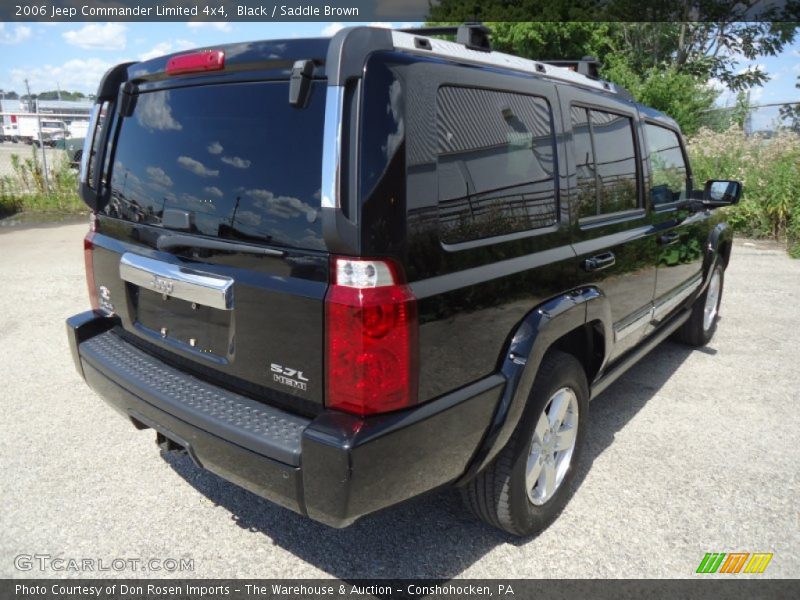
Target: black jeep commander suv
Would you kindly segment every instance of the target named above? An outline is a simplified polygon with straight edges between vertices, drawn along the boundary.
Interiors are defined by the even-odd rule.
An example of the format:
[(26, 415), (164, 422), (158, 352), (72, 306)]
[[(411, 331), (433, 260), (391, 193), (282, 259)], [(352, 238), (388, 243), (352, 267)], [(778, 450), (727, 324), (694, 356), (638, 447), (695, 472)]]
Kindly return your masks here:
[(75, 365), (91, 387), (138, 428), (153, 428), (162, 450), (184, 449), (197, 465), (292, 510), (336, 528), (439, 486), (458, 485), (473, 513), (495, 526), (522, 536), (544, 528), (565, 504), (586, 434), (589, 401), (662, 340), (673, 334), (693, 346), (707, 343), (714, 332), (732, 236), (715, 207), (736, 202), (742, 192), (738, 181), (709, 181), (696, 192), (680, 132), (674, 120), (632, 101), (626, 92), (597, 78), (587, 60), (565, 67), (492, 52), (484, 28), (463, 26), (454, 42), (406, 31), (361, 27), (344, 29), (331, 38), (240, 43), (117, 66), (103, 78), (83, 155), (79, 192), (94, 212), (84, 248), (91, 309), (66, 321)]

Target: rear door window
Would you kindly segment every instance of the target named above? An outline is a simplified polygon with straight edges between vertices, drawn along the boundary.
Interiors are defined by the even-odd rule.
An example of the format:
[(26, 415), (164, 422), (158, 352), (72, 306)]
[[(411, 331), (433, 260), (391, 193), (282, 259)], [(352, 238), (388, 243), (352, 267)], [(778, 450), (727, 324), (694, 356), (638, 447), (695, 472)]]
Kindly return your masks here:
[(288, 101), (288, 82), (260, 82), (201, 86), (148, 92), (138, 96), (133, 114), (122, 121), (113, 159), (110, 202), (104, 210), (108, 216), (159, 226), (167, 208), (189, 213), (191, 232), (199, 235), (312, 249), (324, 249), (319, 213), (324, 102), (324, 83), (313, 83), (310, 104), (304, 109), (293, 108)]
[(616, 213), (639, 208), (639, 173), (634, 140), (633, 122), (630, 117), (600, 110), (572, 106), (571, 113), (574, 147), (578, 182), (578, 212), (580, 218)]

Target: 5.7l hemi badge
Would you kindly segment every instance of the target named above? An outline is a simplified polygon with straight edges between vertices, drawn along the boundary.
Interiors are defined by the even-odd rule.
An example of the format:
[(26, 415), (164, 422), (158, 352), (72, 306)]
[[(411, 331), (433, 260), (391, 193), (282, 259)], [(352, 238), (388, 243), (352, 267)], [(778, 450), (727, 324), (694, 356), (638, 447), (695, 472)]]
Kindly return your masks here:
[(298, 371), (275, 363), (271, 363), (271, 371), (273, 375), (273, 381), (291, 387), (300, 391), (307, 391), (307, 383), (309, 380), (304, 376), (302, 371)]

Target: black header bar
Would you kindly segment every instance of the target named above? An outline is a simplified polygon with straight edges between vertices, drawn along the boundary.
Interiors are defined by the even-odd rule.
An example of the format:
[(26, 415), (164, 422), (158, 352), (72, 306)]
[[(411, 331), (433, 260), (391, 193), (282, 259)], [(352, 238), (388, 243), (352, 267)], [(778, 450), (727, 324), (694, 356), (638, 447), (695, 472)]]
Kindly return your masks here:
[(269, 22), (309, 21), (370, 22), (374, 21), (419, 22), (445, 17), (449, 21), (621, 21), (635, 22), (720, 21), (800, 22), (800, 0), (652, 0), (645, 2), (638, 0), (337, 0), (269, 0), (262, 2), (254, 0), (0, 0), (0, 21), (78, 22), (95, 21), (236, 21)]
[(187, 600), (219, 599), (234, 600), (359, 600), (372, 599), (485, 600), (536, 600), (590, 598), (597, 600), (640, 599), (657, 600), (663, 598), (687, 600), (705, 598), (732, 600), (744, 600), (800, 597), (800, 581), (741, 577), (731, 574), (725, 577), (705, 576), (674, 580), (639, 579), (627, 580), (531, 580), (509, 579), (391, 580), (387, 579), (361, 580), (320, 579), (316, 580), (199, 580), (176, 579), (144, 580), (126, 579), (0, 580), (0, 597), (10, 600)]

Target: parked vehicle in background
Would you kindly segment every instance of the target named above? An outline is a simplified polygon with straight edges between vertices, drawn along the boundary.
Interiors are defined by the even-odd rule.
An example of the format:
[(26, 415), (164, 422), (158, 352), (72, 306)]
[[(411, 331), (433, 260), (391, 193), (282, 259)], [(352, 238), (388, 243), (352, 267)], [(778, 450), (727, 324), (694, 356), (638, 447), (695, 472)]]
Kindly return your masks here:
[(589, 425), (588, 403), (668, 335), (699, 347), (714, 335), (732, 236), (718, 207), (738, 202), (742, 186), (736, 181), (709, 181), (697, 191), (676, 121), (639, 103), (577, 62), (574, 70), (491, 51), (484, 28), (463, 25), (452, 42), (428, 37), (425, 30), (397, 31), (366, 27), (346, 28), (330, 39), (299, 39), (235, 44), (114, 67), (101, 82), (80, 176), (81, 195), (94, 214), (84, 245), (91, 309), (66, 321), (75, 367), (98, 394), (140, 429), (153, 428), (161, 450), (185, 450), (198, 465), (301, 514), (336, 527), (446, 484), (461, 487), (468, 508), (487, 523), (520, 536), (545, 528), (566, 503)]
[(89, 120), (79, 119), (77, 120), (72, 120), (67, 127), (67, 139), (78, 139), (83, 140), (86, 136), (89, 125)]
[(64, 149), (67, 155), (70, 165), (74, 168), (78, 168), (80, 165), (83, 153), (83, 148), (85, 141), (84, 137), (78, 138), (73, 138), (69, 138), (57, 141), (54, 146), (60, 149)]
[(17, 118), (19, 140), (29, 144), (40, 145), (39, 129), (41, 128), (41, 143), (47, 146), (54, 146), (58, 140), (64, 140), (67, 136), (68, 129), (66, 124), (63, 120), (33, 116), (21, 116)]
[(18, 125), (15, 118), (14, 122), (10, 120), (2, 122), (2, 141), (16, 143), (20, 141), (19, 134)]
[(68, 124), (67, 129), (68, 138), (56, 140), (54, 144), (56, 148), (64, 149), (66, 153), (71, 166), (78, 169), (81, 161), (85, 139), (89, 124), (89, 120), (74, 120)]

